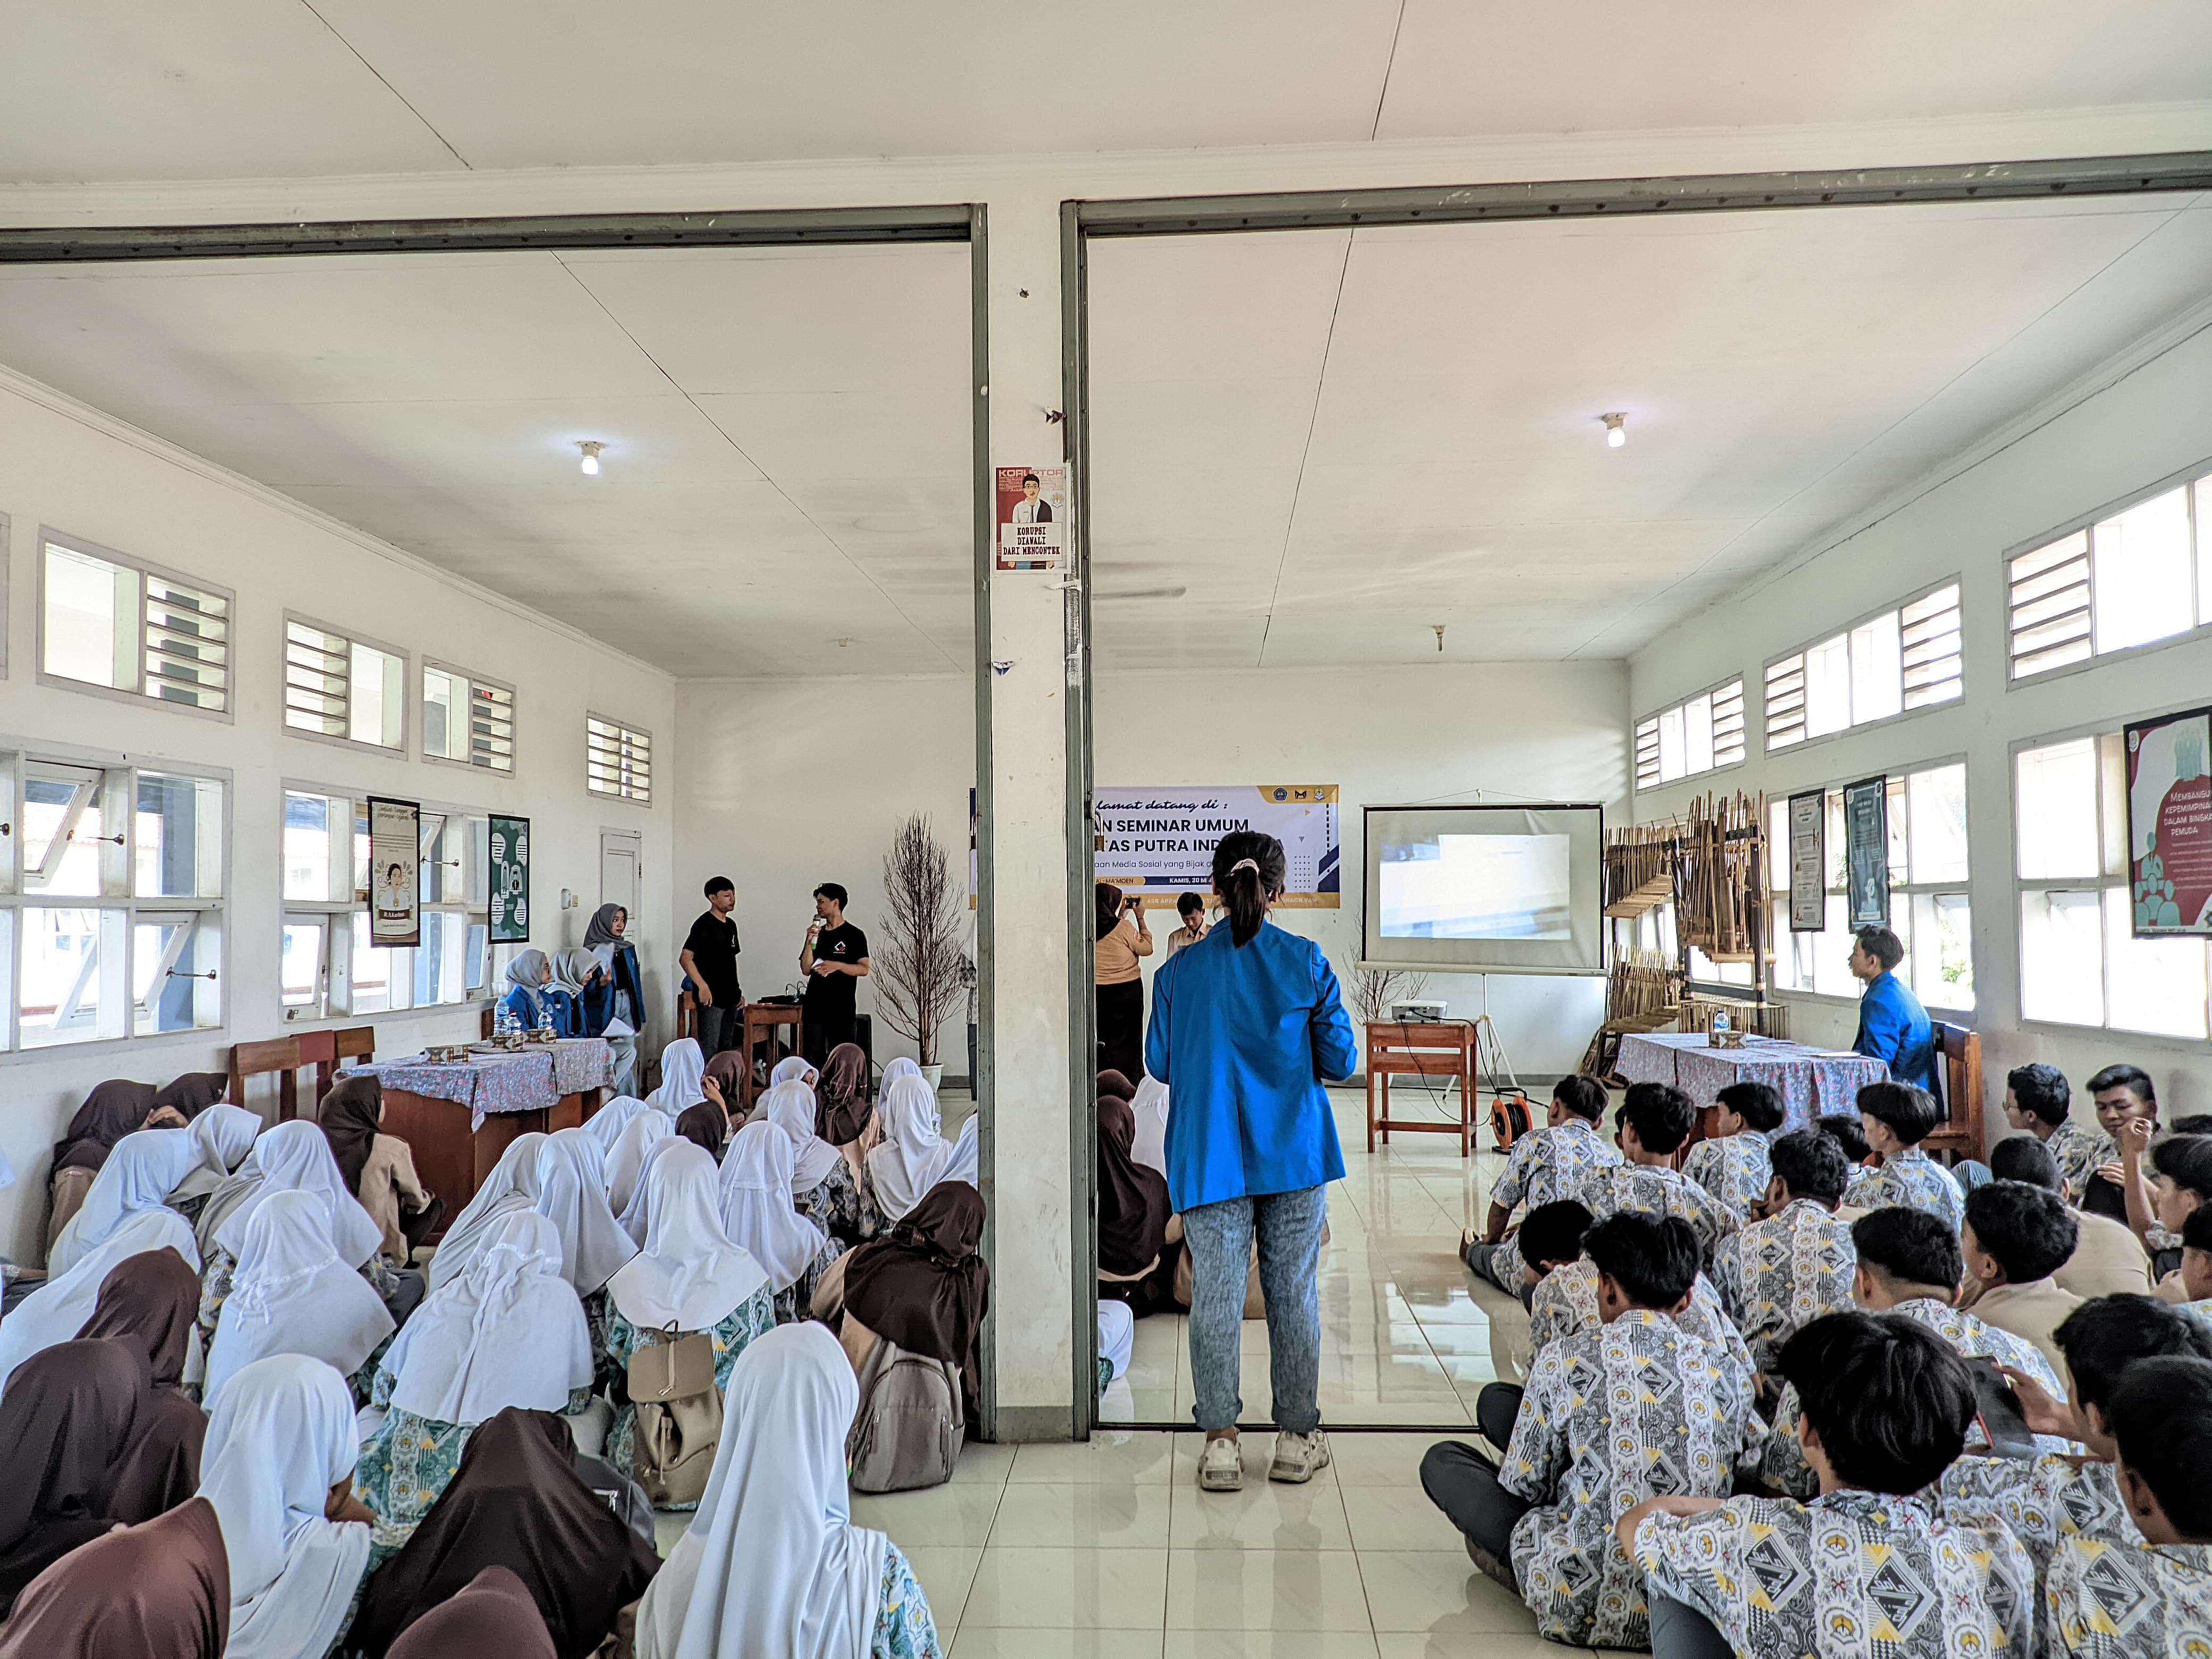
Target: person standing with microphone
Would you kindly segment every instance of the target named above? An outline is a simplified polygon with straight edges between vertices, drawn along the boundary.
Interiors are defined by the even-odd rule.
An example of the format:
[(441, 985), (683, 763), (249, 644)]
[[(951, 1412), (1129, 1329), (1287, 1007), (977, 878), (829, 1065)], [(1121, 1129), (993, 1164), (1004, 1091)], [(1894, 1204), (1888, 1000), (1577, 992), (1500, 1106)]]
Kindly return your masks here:
[(805, 980), (802, 1029), (805, 1056), (818, 1071), (834, 1048), (854, 1040), (856, 1026), (857, 981), (870, 972), (869, 945), (865, 932), (845, 919), (846, 888), (830, 881), (814, 890), (817, 913), (803, 943), (799, 965)]
[(1334, 971), (1316, 944), (1269, 924), (1267, 913), (1284, 891), (1287, 859), (1279, 840), (1255, 831), (1226, 835), (1213, 850), (1212, 888), (1225, 902), (1228, 923), (1174, 953), (1155, 975), (1146, 1068), (1173, 1092), (1166, 1136), (1167, 1174), (1173, 1208), (1181, 1213), (1194, 1266), (1189, 1334), (1196, 1421), (1207, 1435), (1198, 1477), (1202, 1490), (1241, 1488), (1240, 1325), (1255, 1238), (1269, 1335), (1275, 1441), (1269, 1479), (1303, 1483), (1331, 1461), (1317, 1404), (1320, 1334), (1317, 1269), (1328, 1183), (1346, 1173), (1325, 1084), (1350, 1077), (1359, 1053)]

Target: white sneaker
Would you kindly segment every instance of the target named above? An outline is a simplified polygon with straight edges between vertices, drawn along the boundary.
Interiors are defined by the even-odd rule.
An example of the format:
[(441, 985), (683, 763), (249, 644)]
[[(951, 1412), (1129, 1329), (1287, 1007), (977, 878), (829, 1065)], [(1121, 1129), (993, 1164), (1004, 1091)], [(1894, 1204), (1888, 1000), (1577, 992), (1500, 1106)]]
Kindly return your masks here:
[(1278, 1432), (1268, 1477), (1272, 1481), (1304, 1484), (1332, 1461), (1327, 1433), (1318, 1429), (1308, 1434)]
[(1207, 1440), (1199, 1466), (1199, 1484), (1203, 1491), (1240, 1491), (1242, 1484), (1241, 1453), (1237, 1437), (1231, 1436)]

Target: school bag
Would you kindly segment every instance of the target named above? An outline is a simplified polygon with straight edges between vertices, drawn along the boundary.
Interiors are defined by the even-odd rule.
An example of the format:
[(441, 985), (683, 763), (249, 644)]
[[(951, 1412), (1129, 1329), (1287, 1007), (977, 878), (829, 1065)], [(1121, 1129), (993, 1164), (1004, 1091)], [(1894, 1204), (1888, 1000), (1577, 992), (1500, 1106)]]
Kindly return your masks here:
[(712, 1337), (702, 1333), (679, 1335), (672, 1321), (653, 1340), (631, 1355), (627, 1369), (627, 1389), (636, 1413), (632, 1462), (635, 1479), (655, 1509), (696, 1503), (702, 1495), (714, 1462), (722, 1425), (722, 1395), (715, 1385)]
[(935, 1486), (949, 1480), (964, 1441), (964, 1405), (958, 1368), (901, 1348), (887, 1338), (879, 1338), (859, 1375), (860, 1401), (846, 1442), (850, 1486), (856, 1492), (879, 1493)]

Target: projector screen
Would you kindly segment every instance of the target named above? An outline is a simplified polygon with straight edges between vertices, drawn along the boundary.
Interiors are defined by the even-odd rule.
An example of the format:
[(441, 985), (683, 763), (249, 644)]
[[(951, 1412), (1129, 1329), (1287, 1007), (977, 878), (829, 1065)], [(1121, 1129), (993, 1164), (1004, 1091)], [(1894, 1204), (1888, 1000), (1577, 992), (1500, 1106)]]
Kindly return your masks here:
[(1364, 958), (1375, 965), (1521, 974), (1597, 974), (1603, 971), (1601, 911), (1602, 810), (1597, 805), (1563, 805), (1364, 809)]

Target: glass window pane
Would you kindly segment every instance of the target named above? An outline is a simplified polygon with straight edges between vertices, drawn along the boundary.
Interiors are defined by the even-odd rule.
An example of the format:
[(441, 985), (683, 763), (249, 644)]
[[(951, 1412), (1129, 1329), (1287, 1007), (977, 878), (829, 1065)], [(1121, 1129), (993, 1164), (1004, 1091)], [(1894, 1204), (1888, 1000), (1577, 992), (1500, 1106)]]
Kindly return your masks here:
[(142, 772), (138, 776), (136, 830), (136, 893), (140, 896), (220, 896), (222, 892), (222, 784), (217, 780)]
[(1971, 935), (1971, 908), (1967, 894), (1960, 893), (1914, 895), (1910, 908), (1915, 963), (1912, 981), (1916, 994), (1925, 1006), (1953, 1010), (1971, 1010), (1975, 1006)]
[(1851, 686), (1849, 635), (1842, 635), (1809, 648), (1806, 653), (1806, 698), (1808, 733), (1815, 737), (1846, 729), (1851, 722)]
[(354, 740), (388, 747), (399, 747), (403, 739), (404, 663), (400, 658), (356, 641), (351, 646), (349, 708), (349, 735)]
[(1686, 775), (1687, 770), (1684, 710), (1679, 706), (1663, 712), (1660, 717), (1660, 775), (1662, 781), (1673, 781)]
[(422, 916), (423, 945), (415, 950), (415, 1003), (419, 1007), (465, 1001), (467, 991), (466, 956), (470, 930), (468, 917), (459, 912), (425, 911)]
[(1824, 994), (1856, 999), (1863, 990), (1859, 981), (1850, 974), (1848, 964), (1856, 940), (1847, 924), (1847, 902), (1841, 895), (1832, 895), (1827, 898), (1825, 930), (1815, 935), (1797, 934), (1801, 983), (1808, 977), (1813, 989)]
[(100, 771), (33, 763), (27, 768), (24, 787), (25, 891), (58, 896), (98, 896), (101, 891), (101, 843), (105, 831), (101, 798), (104, 776)]
[(1896, 714), (1902, 709), (1902, 658), (1898, 612), (1890, 611), (1854, 629), (1850, 636), (1851, 723), (1856, 725)]
[(136, 690), (137, 572), (51, 544), (46, 549), (44, 620), (44, 669), (47, 673), (112, 688)]
[(2183, 633), (2192, 625), (2191, 550), (2186, 489), (2176, 489), (2095, 526), (2092, 537), (2094, 592), (2093, 612), (2096, 650), (2101, 653)]
[(332, 828), (351, 815), (350, 802), (335, 802), (326, 797), (287, 792), (284, 798), (283, 860), (283, 896), (286, 899), (322, 902), (343, 898), (346, 894), (333, 888), (333, 873), (343, 875), (343, 862), (337, 873), (333, 871)]
[(18, 1007), (21, 1045), (29, 1048), (119, 1037), (127, 1035), (124, 970), (127, 955), (127, 912), (88, 908), (28, 908), (20, 913), (22, 929), (22, 965)]
[(1712, 696), (1706, 693), (1689, 701), (1684, 707), (1685, 763), (1687, 774), (1697, 774), (1713, 769)]
[(2138, 939), (2132, 938), (2129, 889), (2118, 887), (2104, 890), (2110, 1007), (2107, 1024), (2117, 1029), (2200, 1039), (2207, 1036), (2206, 944), (2195, 939)]
[(2102, 803), (2103, 848), (2102, 874), (2116, 879), (2129, 874), (2127, 810), (2127, 772), (2122, 732), (2102, 733), (2098, 741)]
[(472, 997), (483, 993), (485, 988), (485, 972), (489, 950), (489, 928), (487, 924), (471, 921), (467, 928), (465, 948), (465, 965), (467, 993)]
[(2105, 1018), (2102, 939), (2100, 893), (2093, 890), (2027, 891), (2021, 894), (2021, 994), (2022, 1018), (2076, 1025), (2100, 1025)]
[(1839, 891), (1845, 887), (1847, 880), (1847, 850), (1846, 831), (1841, 790), (1832, 789), (1826, 792), (1824, 802), (1825, 816), (1824, 848), (1826, 866), (1825, 885), (1827, 890)]
[(320, 920), (288, 916), (283, 923), (280, 975), (283, 1005), (289, 1009), (307, 1008), (319, 1012), (323, 998), (325, 924)]
[(2101, 871), (2098, 830), (2099, 796), (2097, 746), (2094, 739), (2086, 738), (2019, 753), (2015, 759), (2015, 815), (2020, 877), (2024, 880), (2092, 878)]
[[(1790, 875), (1787, 796), (1771, 797), (1769, 806), (1770, 818), (1767, 858), (1770, 891), (1785, 896), (1790, 890)], [(1786, 924), (1786, 908), (1783, 915)]]
[(2197, 481), (2193, 488), (2195, 507), (2194, 518), (2197, 547), (2197, 620), (2199, 625), (2212, 624), (2212, 474)]
[(1959, 763), (1911, 774), (1907, 780), (1911, 878), (1916, 884), (1966, 881), (1969, 875), (1965, 766)]
[(218, 970), (219, 930), (212, 915), (140, 916), (134, 929), (132, 963), (134, 1031), (137, 1035), (214, 1027), (221, 1024)]
[(444, 671), (428, 667), (423, 670), (423, 746), (425, 754), (449, 759), (467, 760), (468, 755), (466, 682)]
[(1887, 777), (1885, 787), (1885, 813), (1889, 885), (1893, 889), (1903, 887), (1907, 883), (1909, 868), (1909, 817), (1905, 778), (1893, 775)]
[(349, 1012), (357, 1013), (409, 1006), (406, 985), (402, 978), (404, 950), (373, 945), (370, 942), (369, 919), (366, 910), (356, 910), (351, 914), (350, 1003)]

